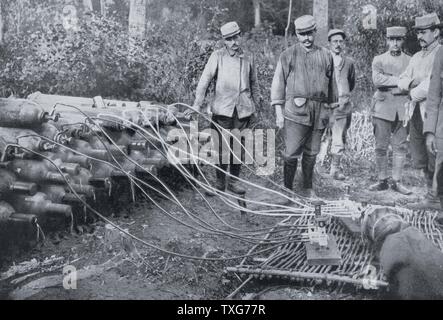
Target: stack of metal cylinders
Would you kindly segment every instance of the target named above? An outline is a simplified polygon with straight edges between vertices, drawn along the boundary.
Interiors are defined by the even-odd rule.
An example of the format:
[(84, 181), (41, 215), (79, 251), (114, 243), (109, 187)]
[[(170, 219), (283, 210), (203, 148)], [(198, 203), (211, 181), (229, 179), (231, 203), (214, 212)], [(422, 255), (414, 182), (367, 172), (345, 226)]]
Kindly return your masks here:
[(135, 102), (111, 100), (105, 100), (99, 97), (87, 98), (50, 95), (35, 93), (26, 99), (0, 98), (0, 226), (7, 226), (11, 228), (24, 225), (35, 233), (37, 229), (49, 231), (66, 227), (84, 220), (85, 207), (90, 206), (98, 211), (103, 204), (110, 203), (122, 194), (115, 194), (116, 184), (123, 184), (127, 189), (130, 176), (157, 175), (158, 170), (170, 164), (163, 153), (168, 131), (177, 128), (176, 123), (168, 109), (149, 102)]

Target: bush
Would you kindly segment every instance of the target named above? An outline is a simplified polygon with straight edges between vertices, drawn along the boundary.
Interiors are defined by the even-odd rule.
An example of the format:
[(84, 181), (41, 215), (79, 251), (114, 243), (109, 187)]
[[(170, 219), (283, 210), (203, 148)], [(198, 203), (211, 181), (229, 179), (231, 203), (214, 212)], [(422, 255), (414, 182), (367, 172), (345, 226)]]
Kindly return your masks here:
[(53, 24), (51, 20), (42, 21), (39, 28), (29, 28), (30, 32), (22, 32), (13, 37), (8, 38), (1, 51), (0, 90), (4, 97), (12, 93), (22, 98), (35, 91), (41, 91), (46, 93), (85, 96), (101, 95), (105, 97), (136, 100), (155, 100), (167, 103), (180, 101), (191, 102), (196, 83), (211, 50), (211, 46), (202, 45), (200, 40), (204, 32), (197, 22), (192, 22), (187, 14), (177, 13), (173, 23), (150, 25), (146, 37), (142, 40), (130, 41), (127, 27), (112, 18), (106, 18), (93, 14), (85, 15), (79, 22), (77, 32), (68, 31), (60, 24)]
[[(386, 28), (392, 26), (404, 26), (408, 28), (408, 32), (405, 51), (412, 55), (420, 49), (417, 41), (415, 31), (411, 28), (414, 24), (414, 17), (435, 11), (441, 18), (443, 14), (443, 2), (436, 0), (414, 1), (384, 0), (372, 0), (369, 2), (365, 0), (349, 0), (349, 15), (346, 17), (344, 29), (348, 32), (350, 55), (352, 55), (356, 61), (360, 77), (358, 83), (357, 91), (362, 91), (367, 92), (373, 90), (371, 75), (371, 67), (373, 58), (378, 55), (386, 51)], [(377, 9), (377, 30), (370, 30), (363, 28), (362, 21), (363, 15), (361, 10), (357, 9), (369, 4), (374, 5)]]
[[(20, 97), (25, 97), (35, 91), (54, 94), (93, 97), (99, 95), (109, 98), (135, 100), (152, 100), (167, 103), (182, 102), (192, 104), (200, 75), (213, 50), (222, 46), (217, 28), (221, 23), (218, 19), (224, 11), (213, 7), (213, 18), (208, 26), (202, 27), (200, 22), (192, 20), (192, 15), (184, 9), (175, 11), (174, 15), (169, 17), (172, 22), (149, 24), (146, 36), (143, 40), (130, 41), (127, 27), (117, 20), (87, 13), (78, 23), (77, 32), (66, 31), (62, 24), (54, 24), (52, 20), (43, 20), (37, 28), (34, 20), (21, 32), (9, 37), (2, 49), (0, 67), (0, 91), (3, 96), (14, 95)], [(284, 47), (283, 38), (274, 36), (269, 26), (245, 34), (245, 47), (256, 55), (260, 92), (262, 98), (259, 109), (259, 115), (262, 125), (270, 126), (274, 124), (274, 113), (270, 106), (270, 88), (277, 58)]]

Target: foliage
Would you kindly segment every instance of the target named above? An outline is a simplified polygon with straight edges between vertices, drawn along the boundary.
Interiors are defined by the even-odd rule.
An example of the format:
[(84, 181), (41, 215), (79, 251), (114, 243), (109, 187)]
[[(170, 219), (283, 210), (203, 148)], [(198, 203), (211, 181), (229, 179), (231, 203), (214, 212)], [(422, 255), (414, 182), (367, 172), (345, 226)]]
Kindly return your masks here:
[(43, 20), (40, 26), (31, 28), (26, 32), (17, 33), (14, 37), (8, 37), (1, 53), (0, 89), (3, 95), (13, 93), (19, 96), (25, 96), (34, 91), (41, 91), (47, 93), (86, 96), (102, 95), (106, 97), (124, 98), (136, 100), (151, 99), (167, 102), (183, 101), (188, 102), (192, 95), (193, 88), (210, 52), (206, 47), (201, 45), (201, 33), (206, 31), (199, 28), (198, 24), (190, 20), (185, 12), (176, 12), (173, 24), (150, 24), (146, 38), (130, 40), (127, 27), (112, 18), (106, 18), (93, 14), (84, 15), (78, 22), (77, 31), (66, 30), (61, 23), (51, 19)]
[[(106, 17), (95, 14), (85, 14), (82, 10), (82, 0), (22, 0), (18, 1), (6, 0), (4, 6), (6, 19), (5, 42), (0, 51), (0, 95), (5, 96), (12, 94), (23, 97), (38, 90), (46, 93), (85, 96), (100, 95), (111, 98), (138, 100), (154, 100), (166, 103), (182, 102), (192, 104), (199, 77), (212, 51), (220, 46), (218, 30), (222, 23), (231, 20), (238, 20), (243, 30), (249, 30), (244, 37), (244, 47), (255, 54), (261, 95), (258, 118), (261, 126), (274, 127), (274, 113), (270, 106), (270, 87), (277, 58), (284, 48), (284, 40), (275, 33), (286, 25), (288, 1), (282, 0), (274, 1), (262, 0), (262, 13), (263, 21), (269, 20), (273, 23), (263, 23), (262, 28), (250, 29), (253, 22), (252, 1), (214, 0), (190, 0), (184, 1), (168, 0), (150, 2), (146, 37), (141, 40), (129, 41), (127, 21), (129, 0), (114, 3), (108, 9)], [(385, 50), (384, 32), (387, 26), (404, 25), (409, 28), (407, 51), (413, 54), (418, 48), (412, 28), (414, 16), (435, 10), (442, 16), (443, 4), (435, 0), (420, 1), (374, 0), (340, 0), (331, 8), (336, 11), (346, 3), (350, 9), (344, 27), (349, 34), (349, 53), (356, 61), (359, 74), (356, 104), (363, 110), (368, 104), (372, 87), (370, 67), (373, 57)], [(370, 3), (378, 7), (378, 30), (365, 30), (362, 25), (362, 13), (356, 9)], [(74, 3), (78, 10), (77, 32), (63, 28), (63, 6)], [(307, 1), (295, 1), (293, 18), (312, 9)], [(334, 16), (331, 23), (341, 20)]]
[[(33, 8), (45, 18), (38, 22), (34, 18), (22, 23), (21, 30), (12, 27), (18, 22), (16, 18), (9, 21), (8, 37), (1, 51), (0, 72), (0, 92), (3, 96), (14, 95), (24, 97), (36, 91), (52, 94), (83, 96), (90, 96), (100, 95), (111, 98), (138, 100), (153, 100), (167, 103), (184, 102), (192, 105), (198, 80), (207, 61), (214, 49), (220, 47), (218, 28), (226, 18), (226, 9), (206, 3), (201, 8), (209, 18), (208, 23), (203, 25), (188, 6), (175, 6), (174, 11), (168, 12), (167, 21), (148, 24), (145, 38), (130, 41), (127, 26), (111, 15), (104, 17), (93, 13), (83, 14), (77, 23), (75, 31), (65, 29), (61, 19), (50, 19), (47, 11), (43, 13), (44, 4), (36, 2), (35, 7), (26, 7), (25, 14)], [(272, 111), (269, 107), (270, 84), (272, 80), (274, 66), (279, 53), (283, 50), (283, 39), (274, 36), (270, 25), (259, 29), (255, 29), (245, 34), (244, 46), (256, 55), (263, 114), (260, 118), (270, 125), (274, 124)], [(18, 10), (14, 4), (10, 4), (9, 10)], [(64, 7), (62, 2), (55, 12)], [(197, 4), (202, 0), (192, 0)]]
[[(386, 50), (386, 43), (385, 36), (386, 28), (392, 26), (404, 26), (408, 28), (408, 32), (405, 51), (410, 54), (416, 53), (419, 49), (415, 34), (412, 28), (414, 24), (414, 17), (430, 12), (436, 11), (440, 18), (443, 14), (443, 2), (435, 0), (418, 1), (412, 0), (405, 1), (393, 0), (349, 0), (349, 8), (352, 8), (346, 18), (344, 28), (349, 34), (348, 39), (350, 54), (356, 61), (360, 76), (358, 84), (358, 89), (366, 91), (372, 89), (371, 72), (371, 66), (373, 58)], [(361, 7), (371, 4), (377, 8), (377, 29), (373, 30), (365, 29), (362, 24), (363, 15)]]

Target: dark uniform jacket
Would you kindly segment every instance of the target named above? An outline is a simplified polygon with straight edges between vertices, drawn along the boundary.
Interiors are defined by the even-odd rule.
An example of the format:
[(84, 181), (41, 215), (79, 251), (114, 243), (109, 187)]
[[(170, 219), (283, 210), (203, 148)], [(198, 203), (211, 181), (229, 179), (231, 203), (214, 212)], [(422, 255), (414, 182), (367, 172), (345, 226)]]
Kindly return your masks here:
[(338, 93), (339, 101), (340, 106), (334, 110), (335, 119), (338, 119), (346, 117), (353, 111), (353, 105), (350, 100), (350, 93), (354, 90), (355, 86), (355, 73), (354, 60), (349, 57), (344, 56), (340, 64), (334, 68), (334, 72), (337, 84)]
[[(285, 118), (306, 126), (314, 126), (319, 129), (324, 128), (328, 122), (330, 110), (327, 108), (328, 104), (335, 103), (338, 99), (335, 78), (333, 74), (334, 67), (331, 52), (325, 48), (316, 46), (309, 52), (299, 43), (284, 51), (279, 58), (274, 77), (271, 90), (271, 95), (272, 105), (282, 105), (285, 109)], [(313, 114), (314, 109), (320, 114)], [(320, 103), (321, 107), (317, 108)]]

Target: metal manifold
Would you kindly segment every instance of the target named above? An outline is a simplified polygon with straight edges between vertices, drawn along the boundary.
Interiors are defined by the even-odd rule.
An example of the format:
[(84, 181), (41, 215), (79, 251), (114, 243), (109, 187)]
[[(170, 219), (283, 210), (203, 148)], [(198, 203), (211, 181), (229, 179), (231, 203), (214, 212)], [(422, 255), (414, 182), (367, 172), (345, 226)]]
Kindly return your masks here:
[[(377, 247), (371, 242), (364, 238), (361, 232), (356, 233), (356, 226), (360, 227), (360, 217), (376, 206), (366, 206), (347, 200), (331, 202), (323, 207), (323, 214), (333, 213), (336, 217), (331, 217), (325, 226), (325, 234), (328, 238), (326, 244), (319, 245), (317, 233), (313, 239), (309, 230), (317, 224), (316, 217), (308, 213), (304, 216), (286, 218), (267, 234), (262, 243), (253, 247), (248, 254), (252, 257), (244, 258), (238, 266), (226, 268), (227, 273), (235, 274), (248, 281), (253, 279), (266, 281), (277, 280), (292, 282), (311, 287), (327, 285), (331, 291), (340, 292), (345, 288), (353, 287), (360, 290), (382, 291), (389, 287), (377, 258)], [(435, 224), (436, 213), (421, 211), (413, 211), (402, 208), (389, 208), (403, 221), (418, 229), (443, 252), (443, 235)], [(290, 236), (290, 241), (269, 252), (259, 254), (271, 246), (265, 242), (284, 236)], [(289, 226), (293, 227), (291, 231), (287, 231)], [(352, 208), (359, 209), (351, 213)]]

